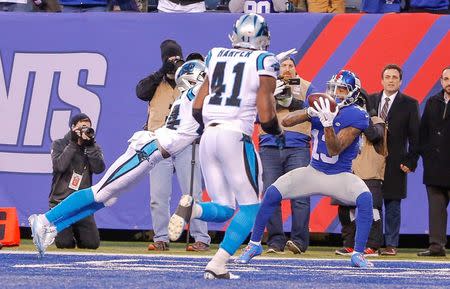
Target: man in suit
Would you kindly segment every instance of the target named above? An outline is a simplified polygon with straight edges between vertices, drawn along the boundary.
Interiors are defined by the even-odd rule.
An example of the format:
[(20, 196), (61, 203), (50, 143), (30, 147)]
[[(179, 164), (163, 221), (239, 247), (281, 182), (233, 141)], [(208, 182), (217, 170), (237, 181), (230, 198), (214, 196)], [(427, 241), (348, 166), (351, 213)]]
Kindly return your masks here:
[(384, 67), (381, 75), (382, 92), (369, 96), (369, 102), (370, 110), (375, 110), (380, 118), (384, 119), (388, 127), (387, 141), (388, 151), (384, 178), (384, 182), (382, 188), (383, 200), (385, 208), (385, 241), (386, 249), (380, 252), (383, 255), (396, 255), (399, 239), (399, 235), (401, 220), (401, 200), (407, 197), (407, 174), (415, 170), (419, 156), (418, 152), (419, 148), (419, 125), (420, 121), (418, 101), (400, 92), (400, 88), (402, 81), (402, 69), (398, 66), (394, 64), (390, 64)]

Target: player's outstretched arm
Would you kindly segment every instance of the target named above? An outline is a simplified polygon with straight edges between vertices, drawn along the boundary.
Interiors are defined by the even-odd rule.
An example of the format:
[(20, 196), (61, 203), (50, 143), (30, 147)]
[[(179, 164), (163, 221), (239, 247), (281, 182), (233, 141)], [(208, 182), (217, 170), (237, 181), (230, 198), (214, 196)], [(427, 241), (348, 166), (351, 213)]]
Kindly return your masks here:
[(361, 130), (353, 127), (349, 127), (342, 129), (336, 136), (333, 126), (325, 127), (324, 130), (325, 140), (328, 153), (331, 157), (339, 154), (349, 146), (354, 140), (357, 137), (361, 134)]
[(205, 76), (205, 79), (198, 91), (197, 95), (194, 100), (192, 110), (192, 114), (195, 120), (201, 125), (203, 125), (202, 113), (202, 109), (205, 97), (208, 95), (209, 89), (209, 80), (207, 76)]
[(302, 109), (304, 110), (299, 110), (292, 112), (291, 112), (284, 117), (281, 122), (281, 124), (285, 127), (291, 127), (298, 124), (302, 123), (306, 121), (310, 121), (310, 117), (308, 114), (306, 109)]
[(275, 99), (273, 95), (276, 85), (276, 79), (270, 76), (262, 75), (260, 78), (260, 85), (257, 94), (256, 104), (257, 106), (258, 114), (262, 129), (266, 132), (270, 134), (277, 135), (281, 135), (282, 131), (279, 125), (276, 113), (275, 104)]

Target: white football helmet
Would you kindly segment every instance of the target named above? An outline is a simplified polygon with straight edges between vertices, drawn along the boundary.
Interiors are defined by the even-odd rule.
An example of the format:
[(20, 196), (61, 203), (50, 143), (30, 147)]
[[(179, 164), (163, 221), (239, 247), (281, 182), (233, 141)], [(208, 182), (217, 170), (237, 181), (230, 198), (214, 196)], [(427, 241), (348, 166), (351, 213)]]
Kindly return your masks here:
[(205, 77), (205, 65), (203, 61), (197, 60), (186, 61), (181, 67), (180, 66), (177, 70), (175, 74), (175, 80), (177, 87), (180, 91), (184, 91), (189, 89), (199, 83), (203, 82)]
[(234, 25), (232, 34), (229, 37), (231, 41), (234, 48), (244, 48), (258, 50), (267, 50), (270, 43), (270, 33), (267, 24), (265, 20), (261, 15), (252, 13), (248, 14), (244, 14), (238, 19)]

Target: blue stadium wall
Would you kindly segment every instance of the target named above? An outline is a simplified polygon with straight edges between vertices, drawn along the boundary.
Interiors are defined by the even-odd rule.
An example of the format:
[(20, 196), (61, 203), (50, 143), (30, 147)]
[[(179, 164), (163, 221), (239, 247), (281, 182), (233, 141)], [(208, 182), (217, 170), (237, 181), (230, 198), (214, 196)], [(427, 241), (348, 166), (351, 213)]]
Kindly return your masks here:
[[(107, 164), (111, 164), (126, 148), (128, 138), (145, 123), (147, 105), (135, 97), (135, 86), (138, 81), (159, 68), (161, 64), (159, 44), (168, 37), (182, 44), (184, 55), (194, 51), (204, 54), (212, 47), (230, 45), (227, 35), (238, 15), (217, 13), (207, 14), (129, 14), (123, 13), (43, 14), (0, 13), (0, 122), (2, 126), (0, 137), (0, 207), (17, 207), (21, 226), (27, 226), (28, 214), (47, 211), (51, 179), (50, 149), (52, 140), (62, 137), (68, 130), (68, 121), (71, 115), (83, 111), (92, 117), (97, 134), (97, 141), (102, 146)], [(324, 90), (326, 80), (340, 68), (355, 70), (362, 80), (363, 86), (369, 93), (381, 90), (380, 71), (385, 64), (396, 63), (404, 68), (402, 91), (418, 99), (422, 109), (426, 98), (440, 90), (439, 78), (442, 68), (450, 63), (450, 17), (426, 14), (395, 14), (379, 15), (282, 14), (267, 16), (272, 38), (270, 50), (276, 53), (296, 47), (299, 52), (295, 57), (299, 74)], [(115, 205), (96, 214), (97, 224), (102, 228), (133, 229), (150, 229), (152, 225), (149, 209), (149, 179), (145, 176), (132, 191), (125, 192)], [(422, 164), (408, 179), (408, 197), (402, 204), (402, 220), (401, 233), (427, 233), (428, 221), (426, 192), (422, 182)], [(311, 232), (339, 232), (336, 208), (329, 205), (329, 198), (314, 197), (312, 202)], [(283, 204), (285, 230), (290, 230), (290, 214), (288, 206)], [(173, 183), (172, 210), (180, 197), (178, 185)], [(210, 230), (224, 229), (227, 224), (210, 224)]]

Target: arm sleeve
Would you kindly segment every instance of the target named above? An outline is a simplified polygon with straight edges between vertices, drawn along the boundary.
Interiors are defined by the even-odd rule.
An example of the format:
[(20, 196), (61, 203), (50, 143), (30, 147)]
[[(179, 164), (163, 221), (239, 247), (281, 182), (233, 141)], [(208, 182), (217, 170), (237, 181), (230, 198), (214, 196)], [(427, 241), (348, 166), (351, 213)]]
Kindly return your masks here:
[(231, 13), (242, 13), (244, 10), (244, 6), (245, 0), (230, 0), (228, 7)]
[(257, 72), (259, 76), (264, 75), (271, 76), (275, 78), (277, 78), (279, 73), (280, 67), (280, 65), (274, 54), (268, 52), (264, 52), (257, 56)]
[(58, 141), (54, 141), (52, 145), (52, 150), (51, 155), (53, 167), (53, 171), (56, 173), (62, 173), (66, 171), (70, 164), (74, 155), (75, 154), (77, 149), (77, 145), (75, 143), (71, 142), (70, 141), (68, 145), (64, 146), (64, 144)]
[(158, 71), (141, 80), (139, 82), (136, 87), (136, 94), (138, 98), (144, 101), (151, 101), (158, 86), (161, 82), (164, 76), (163, 72)]
[(406, 157), (402, 163), (408, 167), (411, 171), (415, 171), (417, 164), (419, 156), (419, 134), (420, 126), (419, 107), (418, 103), (419, 102), (415, 101), (411, 104), (410, 109), (408, 127), (408, 143), (409, 141), (408, 152)]
[(86, 147), (86, 153), (90, 169), (93, 173), (98, 174), (102, 173), (105, 169), (105, 164), (102, 151), (99, 145), (95, 144), (92, 146)]
[(426, 152), (428, 144), (429, 136), (429, 132), (428, 127), (429, 129), (428, 121), (429, 123), (430, 108), (431, 108), (430, 104), (430, 100), (428, 100), (425, 107), (420, 123), (419, 136), (419, 140), (420, 148), (419, 150), (421, 155), (423, 155), (425, 151)]
[(367, 139), (370, 143), (375, 144), (383, 140), (384, 134), (384, 124), (380, 123), (374, 124), (370, 118), (369, 120), (369, 125), (363, 132)]

